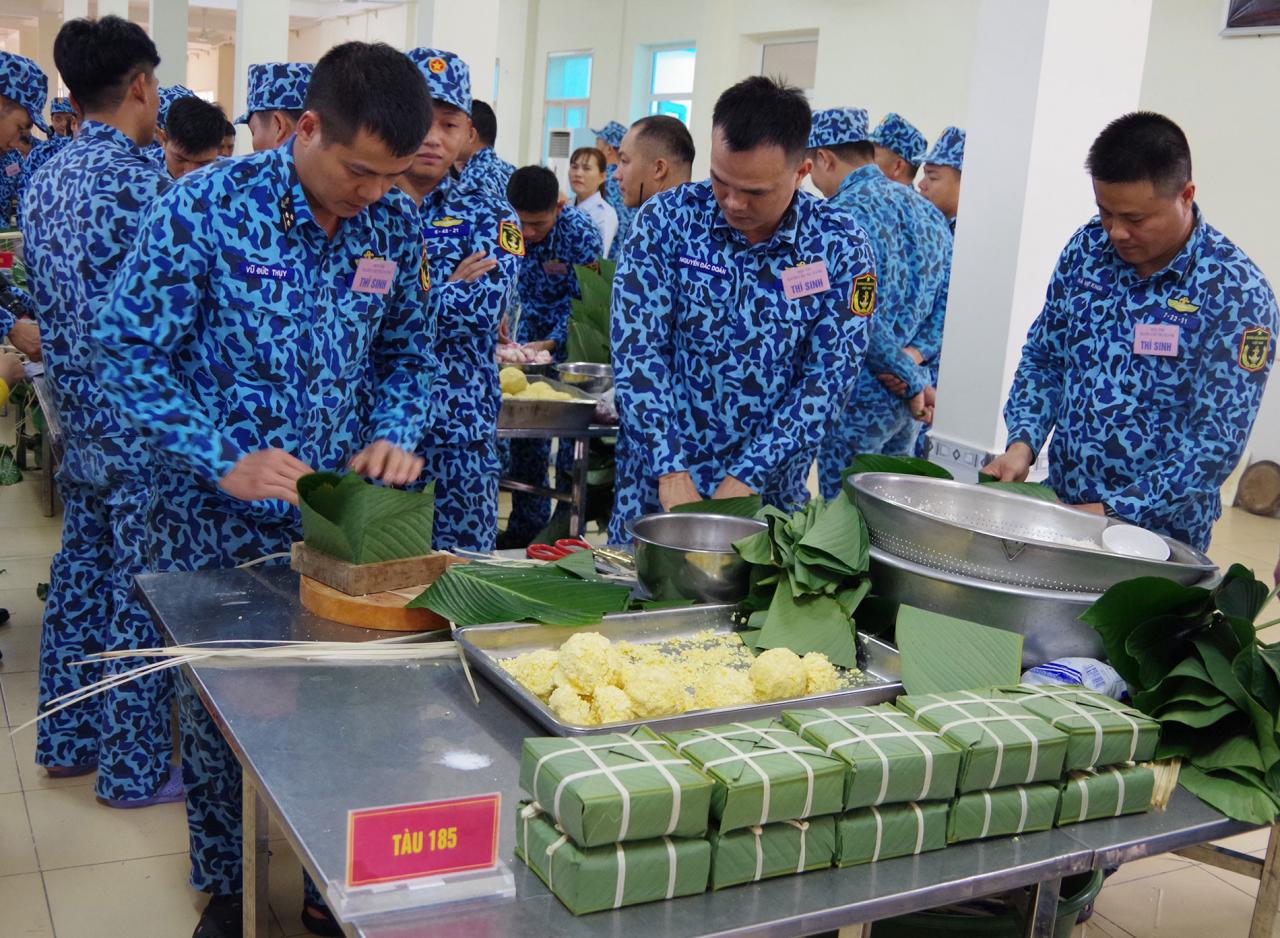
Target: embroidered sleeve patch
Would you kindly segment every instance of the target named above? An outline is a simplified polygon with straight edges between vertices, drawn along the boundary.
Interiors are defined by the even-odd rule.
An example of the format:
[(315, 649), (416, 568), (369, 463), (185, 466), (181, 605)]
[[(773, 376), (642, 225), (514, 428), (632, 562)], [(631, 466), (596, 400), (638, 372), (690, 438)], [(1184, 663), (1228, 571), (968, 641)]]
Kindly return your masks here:
[(519, 256), (525, 256), (525, 245), (522, 233), (518, 225), (508, 220), (500, 221), (498, 233), (498, 243), (501, 248), (511, 254)]
[(424, 242), (421, 251), (421, 256), (418, 274), (418, 278), (421, 289), (425, 291), (430, 290), (431, 284), (427, 248)]
[(877, 279), (873, 273), (865, 273), (854, 277), (850, 302), (850, 311), (856, 316), (869, 316), (874, 312), (876, 303)]
[(1238, 359), (1240, 366), (1250, 372), (1258, 372), (1265, 367), (1269, 355), (1272, 335), (1268, 329), (1261, 327), (1256, 327), (1245, 331), (1242, 335)]

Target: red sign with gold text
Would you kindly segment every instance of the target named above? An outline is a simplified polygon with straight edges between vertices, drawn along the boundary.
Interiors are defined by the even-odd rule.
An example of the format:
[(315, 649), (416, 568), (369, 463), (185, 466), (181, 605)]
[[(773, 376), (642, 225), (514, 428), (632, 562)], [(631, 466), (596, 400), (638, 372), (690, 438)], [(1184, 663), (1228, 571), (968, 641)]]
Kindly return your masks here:
[(441, 801), (353, 810), (348, 814), (348, 887), (355, 887), (494, 867), (497, 859), (500, 794), (493, 794)]

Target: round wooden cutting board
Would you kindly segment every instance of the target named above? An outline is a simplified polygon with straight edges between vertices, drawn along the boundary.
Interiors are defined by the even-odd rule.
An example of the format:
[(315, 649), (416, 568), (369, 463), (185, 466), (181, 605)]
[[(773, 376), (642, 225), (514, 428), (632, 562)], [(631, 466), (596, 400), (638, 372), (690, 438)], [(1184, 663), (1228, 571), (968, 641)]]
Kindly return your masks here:
[(306, 576), (300, 576), (300, 599), (304, 608), (321, 617), (349, 625), (371, 629), (409, 632), (448, 628), (448, 622), (432, 611), (424, 608), (404, 608), (424, 587), (354, 596), (346, 594)]

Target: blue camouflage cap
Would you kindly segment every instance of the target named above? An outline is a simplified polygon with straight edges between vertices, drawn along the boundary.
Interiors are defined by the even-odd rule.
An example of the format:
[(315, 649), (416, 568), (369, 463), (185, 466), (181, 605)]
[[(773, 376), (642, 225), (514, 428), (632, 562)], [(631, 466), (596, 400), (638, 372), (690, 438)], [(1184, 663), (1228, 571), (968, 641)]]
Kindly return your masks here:
[(47, 134), (50, 130), (42, 117), (48, 90), (48, 78), (34, 61), (21, 55), (0, 51), (0, 94), (22, 107), (28, 112), (34, 124)]
[(826, 109), (813, 113), (808, 148), (827, 147), (863, 141), (868, 139), (868, 114), (866, 109), (848, 107)]
[(432, 99), (459, 108), (470, 115), (472, 100), (469, 67), (461, 58), (449, 51), (418, 47), (410, 50), (406, 53), (422, 72)]
[(237, 124), (247, 124), (252, 113), (275, 110), (294, 111), (303, 110), (307, 90), (314, 67), (311, 63), (260, 63), (249, 66), (246, 111), (233, 122)]
[(928, 153), (924, 158), (924, 163), (951, 167), (962, 172), (963, 166), (965, 139), (965, 130), (954, 126), (948, 126), (941, 133)]
[(927, 148), (926, 138), (916, 127), (896, 112), (890, 112), (885, 115), (869, 138), (872, 142), (895, 153), (912, 165), (918, 165), (923, 161)]
[(616, 121), (611, 121), (601, 128), (592, 130), (596, 137), (605, 140), (605, 142), (615, 149), (619, 147), (628, 129)]
[(184, 97), (197, 97), (196, 93), (183, 86), (175, 84), (170, 86), (163, 86), (159, 88), (158, 93), (160, 101), (157, 117), (157, 126), (163, 129), (166, 125), (168, 111), (174, 101)]
[(51, 115), (62, 114), (68, 114), (74, 116), (75, 112), (68, 97), (56, 97), (51, 101), (50, 110)]

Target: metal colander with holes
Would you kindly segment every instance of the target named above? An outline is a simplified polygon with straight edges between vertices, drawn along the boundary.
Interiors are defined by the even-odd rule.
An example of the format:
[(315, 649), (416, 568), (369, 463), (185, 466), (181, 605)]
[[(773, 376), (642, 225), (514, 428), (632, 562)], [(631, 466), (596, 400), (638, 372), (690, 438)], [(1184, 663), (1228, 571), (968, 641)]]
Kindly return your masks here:
[(931, 478), (883, 473), (864, 473), (848, 477), (845, 488), (864, 516), (873, 547), (923, 567), (971, 580), (983, 580), (1036, 590), (1097, 594), (1122, 581), (1143, 576), (1160, 576), (1188, 585), (1201, 584), (1215, 576), (1217, 568), (1204, 554), (1174, 539), (1162, 538), (1171, 550), (1169, 560), (1159, 561), (1113, 553), (1103, 546), (1102, 532), (1117, 521), (1060, 505), (984, 486)]

